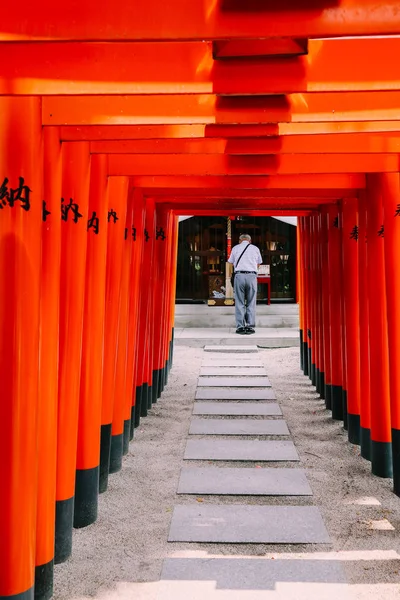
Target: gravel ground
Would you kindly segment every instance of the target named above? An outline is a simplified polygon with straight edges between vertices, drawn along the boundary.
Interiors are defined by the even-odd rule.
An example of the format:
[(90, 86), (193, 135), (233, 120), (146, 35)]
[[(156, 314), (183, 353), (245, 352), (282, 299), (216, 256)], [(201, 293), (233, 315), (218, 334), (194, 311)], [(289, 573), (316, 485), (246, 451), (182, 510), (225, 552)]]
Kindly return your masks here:
[[(341, 561), (355, 600), (400, 599), (400, 542), (397, 534), (400, 524), (400, 500), (391, 491), (391, 480), (382, 480), (370, 474), (370, 464), (360, 457), (358, 448), (348, 443), (343, 427), (332, 419), (308, 380), (299, 370), (299, 348), (260, 350), (259, 356), (265, 365), (301, 459), (300, 463), (285, 463), (287, 467), (301, 467), (305, 469), (314, 494), (313, 498), (208, 497), (176, 496), (176, 492), (203, 353), (202, 349), (177, 346), (168, 385), (161, 398), (137, 430), (121, 472), (110, 476), (109, 490), (100, 497), (99, 518), (94, 525), (74, 532), (73, 556), (65, 563), (55, 567), (55, 600), (85, 600), (92, 597), (101, 600), (152, 600), (157, 597), (157, 587), (163, 560), (167, 556), (188, 555), (188, 548), (198, 556), (253, 556), (303, 558), (309, 557)], [(319, 505), (333, 545), (304, 546), (298, 545), (266, 546), (262, 545), (168, 544), (167, 539), (173, 506), (179, 503), (191, 504), (200, 501), (207, 503), (287, 504)], [(193, 466), (209, 465), (208, 462), (192, 461)], [(218, 462), (217, 467), (228, 466), (228, 462)], [(251, 469), (249, 463), (234, 463)], [(282, 466), (282, 463), (268, 463), (268, 466)]]

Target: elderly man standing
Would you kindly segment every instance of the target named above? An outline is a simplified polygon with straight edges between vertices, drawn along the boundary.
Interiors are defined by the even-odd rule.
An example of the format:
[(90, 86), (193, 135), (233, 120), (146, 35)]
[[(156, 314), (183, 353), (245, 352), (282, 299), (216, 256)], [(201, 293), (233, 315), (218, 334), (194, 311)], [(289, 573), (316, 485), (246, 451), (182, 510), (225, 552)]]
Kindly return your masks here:
[(255, 318), (257, 287), (257, 273), (259, 265), (263, 263), (259, 248), (251, 244), (251, 236), (247, 234), (242, 234), (239, 238), (239, 244), (233, 247), (231, 254), (228, 260), (234, 267), (235, 277), (234, 284), (235, 302), (236, 334), (251, 334), (255, 333)]

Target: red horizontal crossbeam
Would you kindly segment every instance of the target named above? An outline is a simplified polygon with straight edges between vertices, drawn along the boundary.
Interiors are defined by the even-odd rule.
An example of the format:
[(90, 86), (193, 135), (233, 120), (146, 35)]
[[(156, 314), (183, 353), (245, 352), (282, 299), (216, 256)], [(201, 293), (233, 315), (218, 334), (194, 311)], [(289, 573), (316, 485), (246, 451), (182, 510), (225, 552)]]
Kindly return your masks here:
[[(349, 133), (340, 135), (334, 134), (283, 136), (264, 138), (234, 138), (226, 141), (225, 154), (247, 155), (268, 154), (272, 153), (283, 154), (366, 154), (375, 153), (396, 154), (400, 152), (400, 133)], [(171, 140), (178, 143), (182, 140)]]
[[(390, 38), (317, 40), (309, 41), (308, 54), (301, 56), (250, 59), (234, 58), (227, 60), (214, 60), (212, 44), (208, 42), (140, 43), (34, 43), (0, 44), (0, 94), (20, 94), (24, 95), (165, 94), (218, 94), (222, 95), (275, 94), (343, 91), (400, 90), (400, 74), (394, 56), (400, 55), (400, 38)], [(163, 61), (160, 70), (160, 55)]]
[(308, 50), (308, 39), (278, 38), (267, 38), (265, 39), (249, 39), (231, 40), (215, 41), (213, 44), (213, 55), (215, 59), (240, 58), (246, 57), (297, 56), (306, 54)]
[(268, 190), (288, 190), (292, 189), (297, 190), (305, 189), (310, 190), (330, 189), (334, 190), (353, 189), (365, 189), (365, 175), (359, 174), (315, 174), (313, 175), (293, 175), (264, 177), (252, 176), (196, 176), (192, 177), (186, 176), (137, 176), (131, 178), (132, 186), (146, 189), (153, 188), (172, 189), (177, 188), (205, 190), (212, 189)]
[(246, 199), (232, 201), (232, 199), (220, 199), (212, 201), (206, 196), (203, 199), (187, 197), (188, 198), (155, 198), (156, 202), (164, 207), (172, 207), (176, 210), (181, 210), (188, 211), (181, 214), (190, 214), (190, 211), (205, 208), (211, 210), (223, 208), (224, 209), (229, 209), (236, 214), (236, 210), (257, 209), (267, 209), (287, 212), (293, 209), (311, 210), (323, 204), (328, 203), (328, 200), (310, 199), (298, 199), (294, 198), (278, 199), (272, 198), (260, 200)]
[(263, 189), (257, 188), (253, 189), (241, 188), (233, 189), (220, 187), (194, 188), (186, 187), (176, 188), (149, 187), (140, 189), (145, 197), (155, 197), (160, 201), (168, 201), (172, 197), (178, 201), (182, 198), (183, 203), (187, 197), (202, 202), (204, 197), (211, 198), (216, 200), (228, 198), (231, 202), (235, 199), (256, 201), (268, 198), (272, 198), (283, 201), (295, 199), (304, 200), (315, 199), (321, 203), (325, 201), (332, 202), (341, 198), (348, 196), (352, 189), (354, 194), (354, 188), (327, 188), (323, 189), (313, 188), (304, 188), (296, 189), (292, 187), (287, 189), (281, 188), (275, 188)]
[(400, 153), (400, 133), (388, 133), (374, 134), (354, 133), (338, 135), (333, 134), (265, 137), (266, 138), (231, 138), (225, 139), (217, 138), (213, 139), (209, 138), (181, 139), (176, 138), (151, 140), (147, 139), (135, 140), (121, 140), (99, 141), (91, 142), (91, 153), (122, 154), (222, 154), (244, 155), (330, 153), (356, 154), (371, 153)]
[(329, 134), (360, 133), (400, 132), (400, 121), (396, 121), (394, 116), (392, 120), (373, 121), (374, 116), (370, 116), (369, 120), (363, 121), (357, 121), (357, 120), (345, 122), (331, 121), (307, 123), (302, 122), (292, 123), (281, 123), (278, 125), (279, 135), (283, 136), (288, 135), (306, 135)]
[(42, 125), (166, 125), (201, 124), (260, 124), (306, 122), (323, 122), (395, 120), (399, 118), (400, 92), (358, 92), (309, 94), (290, 94), (286, 96), (262, 96), (220, 97), (211, 94), (201, 95), (107, 96), (59, 96), (43, 98), (42, 109)]
[(178, 139), (224, 138), (246, 138), (307, 135), (317, 135), (355, 133), (400, 133), (400, 121), (363, 121), (362, 123), (356, 122), (341, 122), (333, 123), (329, 122), (313, 123), (290, 123), (255, 125), (102, 125), (60, 126), (60, 140), (65, 141), (92, 141), (140, 140)]
[(258, 156), (198, 155), (194, 158), (189, 155), (142, 155), (110, 154), (108, 163), (109, 175), (139, 176), (143, 175), (148, 176), (181, 175), (186, 176), (217, 175), (264, 175), (350, 173), (399, 172), (399, 160), (397, 155), (389, 154), (322, 154), (314, 155), (311, 160), (308, 154), (287, 155), (289, 154)]
[[(148, 140), (174, 138), (174, 139), (189, 138), (204, 138), (206, 131), (206, 125), (145, 125), (141, 126), (135, 125), (86, 125), (82, 126), (60, 126), (60, 139), (63, 141), (71, 141), (130, 140), (143, 139)], [(271, 128), (271, 133), (276, 135), (278, 127), (274, 124)]]
[(108, 40), (119, 41), (142, 40), (206, 40), (274, 37), (335, 37), (349, 35), (372, 35), (397, 33), (400, 29), (400, 16), (398, 0), (323, 0), (304, 3), (282, 0), (277, 4), (276, 0), (214, 0), (191, 2), (185, 0), (171, 0), (163, 3), (156, 0), (129, 2), (125, 0), (69, 0), (67, 5), (49, 0), (21, 0), (17, 2), (6, 2), (2, 8), (0, 40), (14, 41), (27, 40)]
[[(313, 209), (300, 209), (296, 208), (286, 211), (270, 209), (271, 208), (259, 209), (254, 209), (250, 208), (238, 209), (234, 209), (235, 216), (275, 216), (273, 217), (282, 216), (307, 216), (313, 213)], [(167, 207), (174, 211), (176, 215), (185, 216), (230, 216), (233, 210), (228, 207), (221, 207), (217, 209), (206, 207), (199, 209), (180, 209), (172, 204)]]
[(209, 138), (181, 139), (174, 138), (166, 139), (151, 140), (146, 139), (138, 140), (124, 140), (96, 141), (90, 143), (91, 154), (101, 153), (112, 154), (118, 153), (135, 154), (215, 154), (224, 154), (227, 150), (227, 140), (218, 138), (213, 139)]

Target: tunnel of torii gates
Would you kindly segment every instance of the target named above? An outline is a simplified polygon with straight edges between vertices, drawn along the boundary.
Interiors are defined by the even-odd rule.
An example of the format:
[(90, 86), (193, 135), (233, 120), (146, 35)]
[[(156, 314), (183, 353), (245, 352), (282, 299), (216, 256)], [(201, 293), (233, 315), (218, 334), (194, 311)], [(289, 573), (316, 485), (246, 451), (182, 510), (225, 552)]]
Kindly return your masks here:
[(399, 171), (400, 133), (400, 13), (398, 0), (263, 0), (141, 1), (71, 0), (67, 3), (23, 0), (2, 5), (0, 28), (0, 304), (0, 597), (23, 600), (51, 598), (54, 563), (64, 562), (72, 552), (72, 527), (84, 527), (96, 521), (98, 494), (107, 490), (108, 474), (119, 470), (139, 421), (164, 391), (172, 361), (178, 215), (297, 215), (301, 363), (334, 418), (343, 421), (351, 443), (358, 444), (374, 475), (394, 478), (394, 492), (400, 496), (400, 194)]

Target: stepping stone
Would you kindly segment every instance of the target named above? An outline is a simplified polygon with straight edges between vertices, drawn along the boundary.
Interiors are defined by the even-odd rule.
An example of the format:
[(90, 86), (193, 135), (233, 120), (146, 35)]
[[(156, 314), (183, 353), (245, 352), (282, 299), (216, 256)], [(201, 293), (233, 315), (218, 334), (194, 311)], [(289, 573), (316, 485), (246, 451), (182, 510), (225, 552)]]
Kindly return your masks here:
[(230, 440), (203, 439), (199, 440), (188, 440), (185, 451), (184, 460), (209, 460), (232, 461), (249, 461), (262, 462), (285, 461), (299, 461), (299, 457), (293, 442), (277, 440), (276, 441), (268, 440)]
[(217, 468), (213, 467), (197, 468), (188, 468), (184, 467), (181, 472), (177, 494), (251, 495), (301, 496), (312, 496), (312, 491), (306, 477), (305, 471), (301, 469), (269, 468), (256, 469), (252, 468)]
[(282, 419), (276, 420), (263, 420), (241, 419), (193, 419), (190, 426), (189, 434), (194, 435), (245, 435), (249, 436), (256, 435), (290, 435), (286, 422)]
[(201, 388), (196, 390), (196, 400), (272, 400), (276, 400), (275, 392), (270, 388), (264, 388), (260, 389), (254, 388), (249, 389), (231, 388)]
[(229, 356), (217, 355), (214, 356), (210, 355), (205, 355), (202, 363), (202, 367), (206, 367), (208, 366), (215, 367), (220, 366), (233, 368), (234, 367), (250, 368), (253, 367), (264, 367), (263, 363), (260, 359), (255, 356), (247, 355), (239, 355), (237, 356), (233, 355)]
[(198, 387), (244, 387), (248, 388), (261, 387), (271, 387), (270, 380), (266, 377), (259, 376), (250, 378), (246, 377), (198, 377)]
[(231, 360), (227, 361), (222, 361), (217, 359), (210, 361), (203, 361), (200, 369), (214, 368), (212, 369), (221, 368), (228, 369), (239, 368), (244, 370), (255, 369), (253, 368), (260, 369), (265, 368), (264, 364), (260, 361), (256, 360), (252, 361), (247, 361), (241, 360), (236, 362)]
[(168, 541), (173, 542), (241, 543), (278, 544), (314, 544), (319, 543), (326, 544), (330, 542), (329, 536), (323, 522), (319, 509), (313, 506), (257, 506), (235, 505), (179, 505), (174, 508)]
[(205, 346), (204, 349), (205, 352), (211, 352), (234, 353), (254, 353), (258, 352), (258, 348), (256, 345), (252, 346), (251, 345), (247, 346), (238, 346), (230, 345), (228, 346), (217, 345), (213, 346)]
[(259, 600), (263, 598), (267, 600), (338, 600), (351, 600), (353, 596), (346, 582), (346, 578), (339, 560), (317, 560), (310, 557), (272, 560), (268, 557), (258, 557), (240, 558), (227, 556), (215, 558), (208, 557), (176, 558), (168, 558), (164, 561), (161, 577), (159, 597), (165, 600), (205, 600), (225, 600), (229, 597), (235, 600)]
[(281, 416), (282, 414), (280, 407), (277, 403), (247, 402), (207, 402), (196, 402), (194, 406), (193, 415), (216, 415), (239, 416)]
[(252, 367), (230, 366), (219, 366), (213, 367), (207, 366), (201, 368), (200, 376), (253, 376), (266, 376), (267, 374), (265, 367)]

